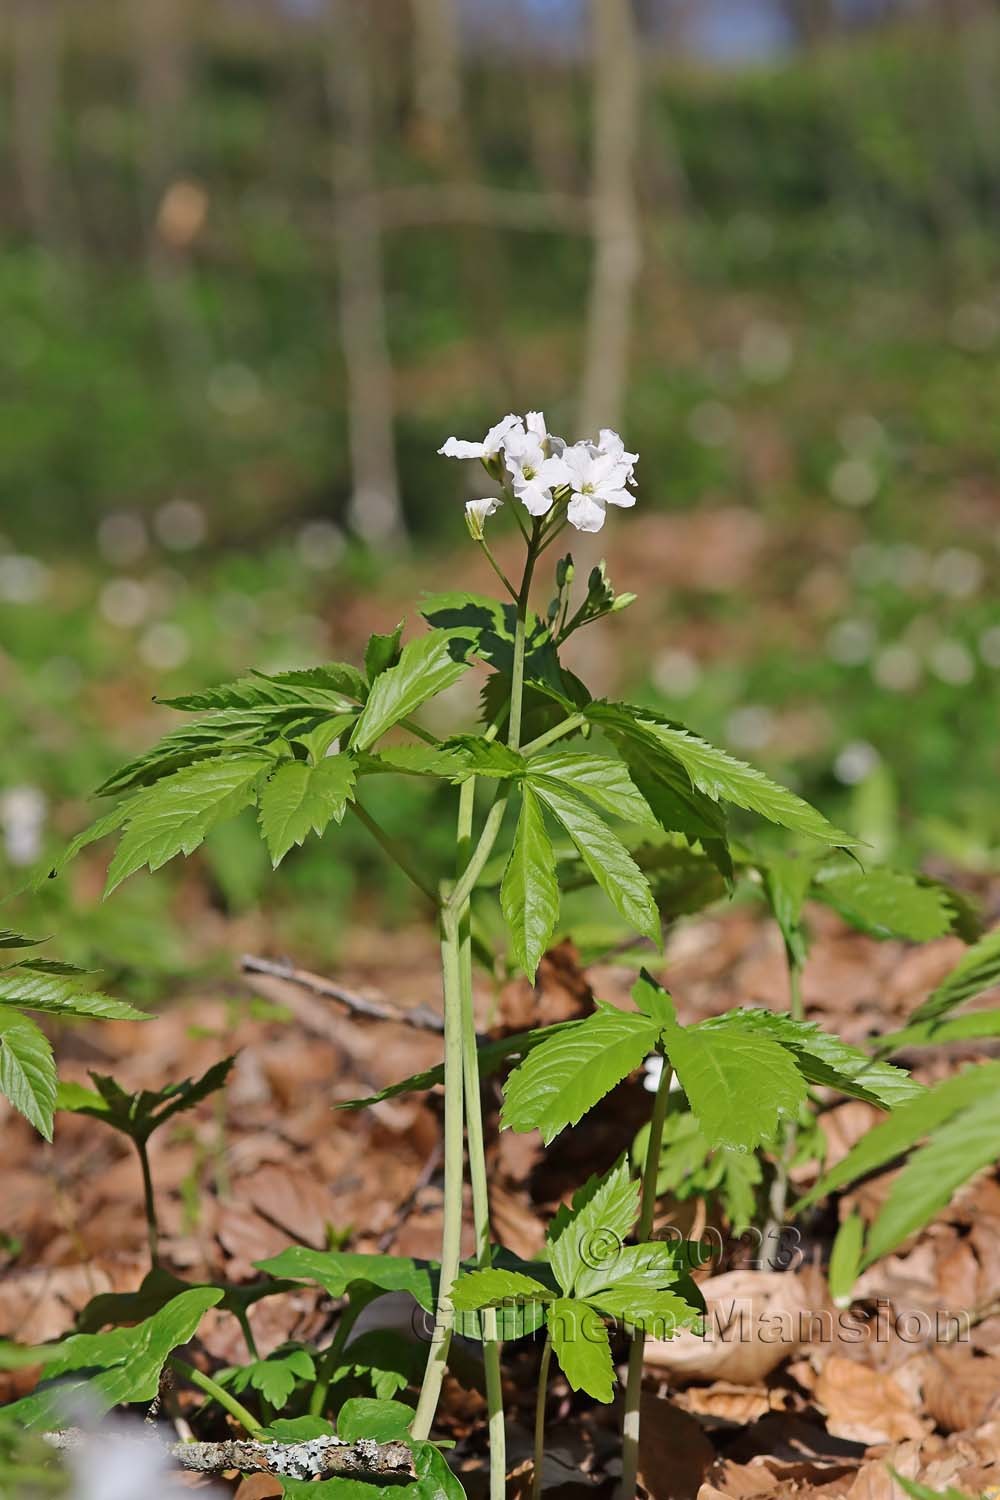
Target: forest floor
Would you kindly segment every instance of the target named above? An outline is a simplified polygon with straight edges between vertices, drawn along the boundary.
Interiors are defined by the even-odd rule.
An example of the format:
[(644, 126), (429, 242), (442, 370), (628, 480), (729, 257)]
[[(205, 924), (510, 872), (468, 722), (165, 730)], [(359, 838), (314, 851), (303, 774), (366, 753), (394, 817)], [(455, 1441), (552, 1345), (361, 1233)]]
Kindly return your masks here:
[[(720, 1327), (738, 1304), (740, 1315), (723, 1338), (648, 1344), (641, 1480), (653, 1500), (741, 1500), (760, 1495), (886, 1500), (895, 1494), (887, 1465), (934, 1488), (996, 1493), (1000, 1482), (1000, 1311), (1000, 1200), (1000, 1173), (984, 1172), (921, 1234), (863, 1274), (850, 1310), (833, 1309), (823, 1270), (838, 1217), (856, 1205), (869, 1220), (884, 1199), (893, 1173), (887, 1170), (802, 1222), (793, 1268), (785, 1274), (760, 1269), (760, 1247), (752, 1233), (733, 1240), (718, 1222), (723, 1253), (706, 1271), (703, 1286)], [(165, 1266), (188, 1280), (252, 1281), (256, 1262), (292, 1244), (436, 1256), (440, 1227), (440, 1094), (410, 1094), (356, 1113), (331, 1108), (440, 1060), (440, 1036), (401, 1022), (365, 1019), (292, 979), (237, 972), (229, 984), (182, 992), (148, 1023), (101, 1023), (59, 1033), (60, 1075), (87, 1083), (87, 1071), (112, 1072), (125, 1088), (157, 1087), (199, 1073), (226, 1054), (237, 1054), (228, 1089), (153, 1138), (151, 1150)], [(149, 1267), (139, 1168), (131, 1146), (94, 1119), (62, 1114), (50, 1147), (0, 1100), (0, 1152), (5, 1166), (0, 1335), (31, 1344), (65, 1335), (86, 1303), (99, 1292), (134, 1290)], [(819, 908), (809, 914), (815, 940), (803, 985), (807, 1015), (854, 1044), (900, 1024), (957, 960), (962, 944), (949, 938), (918, 948), (861, 937)], [(632, 1142), (650, 1107), (639, 1073), (544, 1153), (536, 1135), (491, 1134), (490, 1164), (495, 1236), (523, 1257), (537, 1253), (553, 1210), (592, 1172), (606, 1169)], [(777, 931), (745, 907), (692, 919), (676, 929), (657, 968), (687, 1022), (741, 1005), (786, 1006), (783, 958)], [(514, 1028), (586, 1013), (594, 995), (627, 1006), (633, 971), (606, 963), (583, 972), (567, 944), (545, 958), (534, 992), (523, 981), (478, 994), (482, 1027)], [(609, 1492), (616, 1467), (618, 1411), (573, 1394), (558, 1375), (551, 1381), (545, 1487), (566, 1497)], [(357, 933), (333, 979), (353, 992), (406, 1008), (440, 1005), (435, 952), (426, 931), (409, 929), (393, 935)], [(474, 1345), (466, 1345), (446, 1386), (439, 1431), (457, 1443), (451, 1459), (473, 1498), (485, 1493), (485, 1411)], [(321, 1347), (330, 1340), (337, 1309), (323, 1291), (307, 1287), (255, 1303), (249, 1317), (261, 1356), (290, 1338)], [(505, 1350), (505, 1385), (513, 1494), (526, 1493), (539, 1347), (526, 1340)], [(877, 1112), (863, 1102), (831, 1100), (820, 1117), (831, 1166), (870, 1128)], [(246, 1359), (243, 1333), (229, 1314), (209, 1312), (192, 1359), (208, 1371)], [(900, 1058), (929, 1083), (983, 1052), (983, 1043)], [(698, 1235), (711, 1225), (702, 1202), (661, 1200), (657, 1224)], [(392, 1295), (369, 1309), (381, 1324), (411, 1330), (412, 1306)], [(258, 1475), (231, 1485), (240, 1500), (281, 1493), (276, 1481)], [(18, 1371), (1, 1376), (0, 1400), (25, 1392), (38, 1372)], [(976, 892), (990, 920), (1000, 912), (1000, 883), (980, 882)], [(498, 1094), (488, 1083), (488, 1123), (495, 1128)], [(795, 1190), (809, 1186), (811, 1168), (795, 1171)]]

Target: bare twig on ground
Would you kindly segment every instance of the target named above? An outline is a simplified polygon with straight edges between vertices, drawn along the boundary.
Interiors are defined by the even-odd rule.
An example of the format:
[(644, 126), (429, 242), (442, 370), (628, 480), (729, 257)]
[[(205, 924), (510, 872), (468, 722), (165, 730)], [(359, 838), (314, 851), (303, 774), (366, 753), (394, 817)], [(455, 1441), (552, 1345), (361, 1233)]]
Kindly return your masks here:
[[(414, 1476), (411, 1450), (402, 1442), (378, 1443), (372, 1439), (360, 1439), (350, 1444), (331, 1436), (319, 1438), (293, 1443), (266, 1443), (245, 1439), (237, 1439), (221, 1442), (181, 1442), (163, 1446), (168, 1455), (181, 1469), (204, 1474), (238, 1471), (245, 1474), (260, 1473), (313, 1481), (339, 1476), (368, 1476), (375, 1475)], [(91, 1434), (77, 1428), (46, 1434), (46, 1442), (60, 1450), (75, 1449), (91, 1443), (120, 1444), (158, 1442), (150, 1435)]]
[(443, 1020), (439, 1015), (422, 1005), (408, 1009), (400, 1007), (385, 999), (362, 995), (323, 977), (297, 967), (286, 961), (277, 961), (251, 955), (242, 955), (241, 968), (243, 973), (263, 975), (293, 984), (311, 993), (339, 1002), (354, 1016), (361, 1019), (389, 1021), (438, 1034), (443, 1033)]

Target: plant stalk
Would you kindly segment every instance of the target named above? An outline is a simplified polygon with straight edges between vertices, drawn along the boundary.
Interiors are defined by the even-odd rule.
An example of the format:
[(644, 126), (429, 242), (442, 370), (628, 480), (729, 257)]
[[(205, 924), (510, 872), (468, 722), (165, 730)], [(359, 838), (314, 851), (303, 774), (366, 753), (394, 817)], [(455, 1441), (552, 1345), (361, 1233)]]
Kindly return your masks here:
[(520, 590), (518, 595), (513, 657), (510, 710), (508, 733), (508, 745), (516, 750), (520, 743), (523, 697), (527, 610), (533, 573), (539, 549), (540, 528), (537, 519), (533, 525)]
[(548, 1379), (552, 1351), (551, 1334), (547, 1332), (538, 1374), (538, 1383), (535, 1414), (533, 1467), (531, 1500), (541, 1500), (542, 1488), (542, 1474), (544, 1455), (545, 1419)]
[(144, 1207), (152, 1269), (158, 1269), (160, 1264), (159, 1255), (159, 1234), (154, 1191), (148, 1153), (148, 1142), (134, 1138), (135, 1143), (140, 1162), (143, 1183)]
[(240, 1402), (209, 1376), (175, 1356), (171, 1356), (169, 1362), (174, 1371), (214, 1400), (239, 1422), (250, 1436), (254, 1437), (263, 1430), (262, 1426)]
[[(461, 968), (464, 1086), (468, 1159), (472, 1196), (477, 1263), (484, 1268), (491, 1264), (491, 1234), (476, 1026), (473, 1004), (471, 917), (470, 903), (467, 899), (459, 915), (460, 957)], [(501, 1370), (501, 1350), (496, 1309), (488, 1308), (479, 1313), (481, 1320), (489, 1431), (490, 1500), (504, 1500), (506, 1485), (506, 1449)], [(476, 779), (471, 777), (461, 786), (457, 833), (458, 869), (462, 870), (470, 858)]]
[(437, 1409), (448, 1356), (454, 1320), (451, 1292), (460, 1267), (464, 1167), (463, 1102), (462, 988), (459, 925), (450, 901), (441, 912), (441, 946), (444, 998), (445, 1046), (444, 1069), (444, 1194), (440, 1283), (437, 1307), (424, 1376), (411, 1431), (416, 1439), (427, 1440)]
[(431, 903), (437, 909), (439, 905), (439, 897), (433, 888), (411, 861), (407, 852), (397, 840), (385, 830), (369, 812), (356, 800), (348, 804), (354, 813), (381, 847)]
[[(797, 1122), (793, 1118), (786, 1123), (780, 1155), (776, 1163), (768, 1199), (768, 1216), (762, 1243), (766, 1247), (764, 1268), (770, 1270), (787, 1269), (781, 1263), (781, 1241), (787, 1206), (789, 1173), (796, 1149)], [(801, 986), (801, 965), (786, 945), (786, 956), (789, 984), (789, 1014), (794, 1021), (804, 1020), (804, 1007)]]
[[(630, 1500), (635, 1494), (639, 1460), (640, 1421), (645, 1332), (637, 1328), (633, 1328), (627, 1374), (623, 1422), (622, 1476), (618, 1500)], [(652, 1231), (663, 1136), (673, 1071), (665, 1057), (655, 1097), (643, 1167), (639, 1218), (636, 1232), (640, 1244), (648, 1241)]]
[(364, 1302), (349, 1302), (342, 1312), (333, 1339), (318, 1361), (317, 1378), (310, 1395), (309, 1415), (322, 1416), (332, 1380), (341, 1360), (348, 1336), (363, 1306)]

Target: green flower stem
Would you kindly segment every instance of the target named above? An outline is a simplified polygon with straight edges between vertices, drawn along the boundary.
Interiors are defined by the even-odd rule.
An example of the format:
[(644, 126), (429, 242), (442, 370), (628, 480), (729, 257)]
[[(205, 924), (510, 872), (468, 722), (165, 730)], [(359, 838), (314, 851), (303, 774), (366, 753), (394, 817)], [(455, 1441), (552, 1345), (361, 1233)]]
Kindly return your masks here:
[(537, 520), (533, 524), (520, 590), (517, 597), (517, 614), (515, 626), (508, 742), (511, 748), (517, 749), (520, 742), (523, 696), (527, 612), (534, 567), (539, 552), (540, 526)]
[(140, 1162), (143, 1183), (144, 1207), (152, 1269), (158, 1269), (160, 1264), (159, 1257), (159, 1234), (154, 1191), (148, 1153), (148, 1142), (133, 1137)]
[(479, 544), (491, 567), (498, 578), (513, 599), (517, 602), (518, 598), (518, 592), (500, 566), (485, 539), (480, 537)]
[(168, 1363), (176, 1373), (214, 1400), (239, 1422), (251, 1437), (255, 1437), (263, 1430), (262, 1426), (240, 1402), (209, 1376), (175, 1356), (171, 1356)]
[(544, 1455), (545, 1417), (546, 1408), (548, 1379), (552, 1350), (551, 1335), (547, 1332), (537, 1379), (537, 1390), (535, 1416), (532, 1488), (532, 1500), (540, 1500), (542, 1489), (542, 1471)]
[[(459, 937), (462, 974), (462, 1052), (465, 1075), (465, 1124), (472, 1192), (472, 1212), (476, 1235), (476, 1261), (483, 1267), (490, 1265), (490, 1203), (486, 1172), (486, 1146), (483, 1136), (483, 1117), (479, 1081), (479, 1050), (476, 1039), (476, 1018), (472, 1003), (472, 917), (467, 900), (459, 915)], [(483, 1359), (486, 1375), (486, 1404), (489, 1417), (490, 1500), (503, 1500), (507, 1485), (507, 1439), (503, 1416), (503, 1398), (496, 1308), (482, 1310)], [(460, 871), (468, 861), (472, 839), (472, 823), (476, 794), (476, 778), (471, 776), (462, 785), (458, 806), (458, 866)]]
[(586, 720), (584, 714), (574, 714), (547, 731), (521, 747), (521, 753), (527, 758), (557, 740), (574, 732), (585, 724)]
[[(629, 1355), (623, 1421), (623, 1464), (621, 1484), (618, 1492), (619, 1500), (630, 1500), (635, 1495), (639, 1458), (640, 1416), (645, 1334), (641, 1329), (633, 1328)], [(652, 1231), (663, 1137), (673, 1071), (665, 1057), (655, 1098), (643, 1168), (639, 1218), (636, 1233), (640, 1244), (648, 1241)]]
[(790, 998), (789, 1011), (793, 1020), (800, 1021), (804, 1020), (804, 1006), (801, 985), (801, 965), (789, 956), (788, 966), (789, 970), (789, 990)]
[(459, 1272), (462, 1220), (462, 1195), (464, 1171), (462, 990), (459, 923), (455, 906), (449, 901), (441, 911), (441, 947), (444, 996), (445, 1049), (444, 1066), (444, 1192), (440, 1284), (435, 1320), (423, 1380), (411, 1431), (416, 1439), (427, 1440), (435, 1417), (446, 1367), (454, 1320), (454, 1310), (451, 1298), (452, 1286)]
[(439, 905), (439, 896), (411, 861), (407, 852), (396, 838), (387, 833), (369, 812), (357, 800), (348, 804), (354, 813), (381, 847), (431, 903), (436, 909)]
[(322, 1416), (334, 1374), (339, 1366), (347, 1339), (362, 1308), (366, 1304), (362, 1301), (351, 1301), (342, 1311), (333, 1339), (317, 1363), (317, 1378), (310, 1395), (309, 1415)]

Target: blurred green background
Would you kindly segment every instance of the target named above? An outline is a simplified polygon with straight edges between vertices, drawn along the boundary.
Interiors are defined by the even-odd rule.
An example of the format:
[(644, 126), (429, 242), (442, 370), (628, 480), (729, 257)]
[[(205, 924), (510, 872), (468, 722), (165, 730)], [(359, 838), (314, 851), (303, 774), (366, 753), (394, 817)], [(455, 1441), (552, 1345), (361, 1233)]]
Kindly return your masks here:
[[(997, 866), (1000, 645), (1000, 14), (992, 4), (802, 4), (409, 0), (192, 3), (188, 0), (8, 0), (0, 36), (0, 396), (0, 883), (5, 891), (87, 819), (89, 789), (169, 722), (151, 697), (261, 668), (356, 655), (369, 630), (393, 625), (422, 589), (488, 581), (463, 533), (461, 503), (482, 481), (434, 452), (449, 433), (476, 438), (505, 411), (537, 407), (570, 439), (610, 421), (641, 454), (636, 511), (613, 515), (599, 541), (616, 583), (640, 602), (588, 636), (586, 668), (598, 689), (637, 693), (792, 783), (885, 854), (983, 871)], [(352, 930), (409, 917), (409, 894), (350, 828), (340, 846), (298, 852), (273, 880), (252, 828), (233, 824), (193, 868), (135, 881), (99, 909), (100, 855), (30, 904), (71, 958), (99, 958), (153, 991), (231, 946), (270, 942), (316, 962), (333, 962)], [(445, 860), (451, 829), (418, 789), (400, 786), (381, 810), (389, 828), (425, 831), (431, 864)]]

